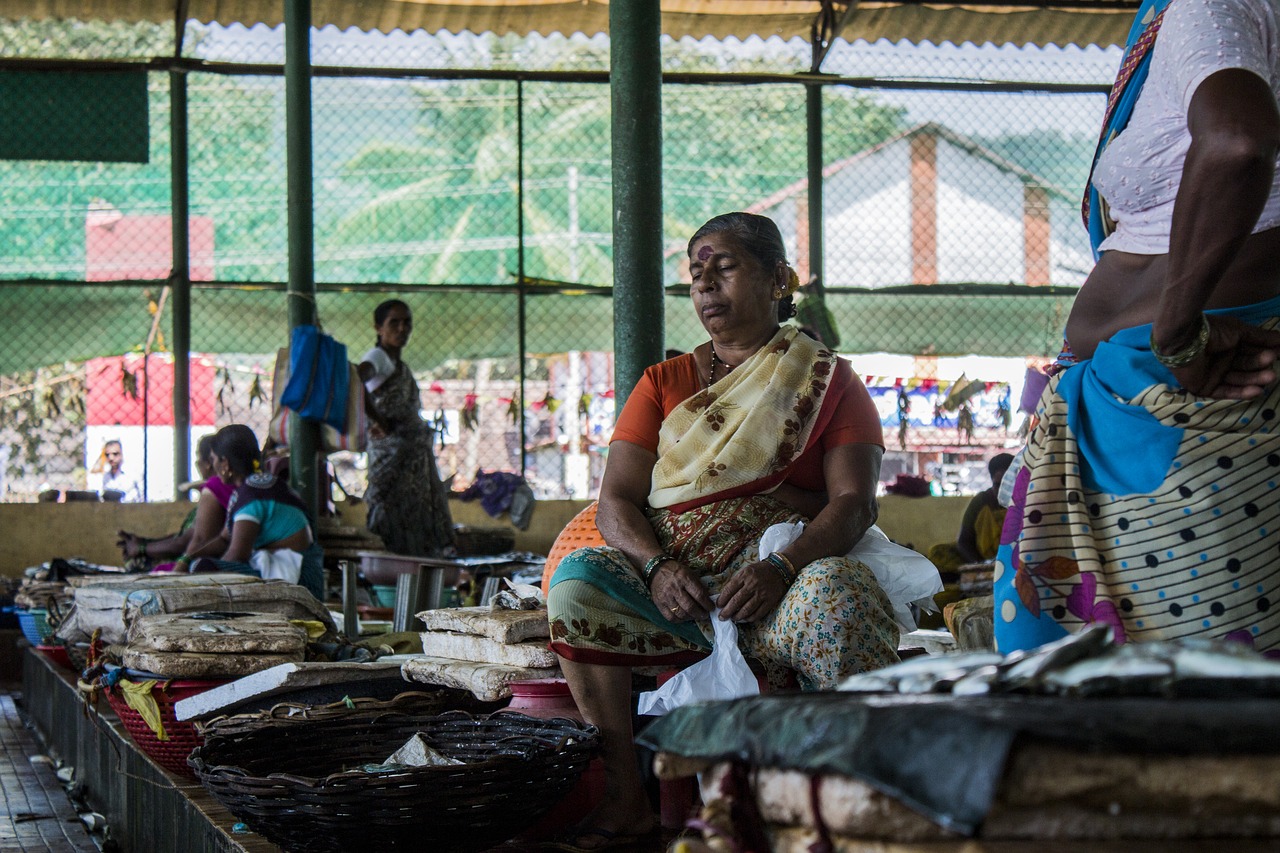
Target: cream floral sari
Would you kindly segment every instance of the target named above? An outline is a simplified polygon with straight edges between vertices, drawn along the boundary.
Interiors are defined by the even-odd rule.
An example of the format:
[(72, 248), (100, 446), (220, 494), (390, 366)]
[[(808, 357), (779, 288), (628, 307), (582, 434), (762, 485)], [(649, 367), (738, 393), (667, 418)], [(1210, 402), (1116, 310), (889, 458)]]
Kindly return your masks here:
[[(847, 364), (791, 326), (784, 326), (766, 346), (720, 381), (685, 401), (668, 415), (661, 428), (647, 515), (663, 549), (698, 572), (714, 596), (731, 576), (757, 560), (758, 539), (770, 525), (802, 518), (792, 509), (770, 495), (804, 451), (819, 440), (849, 384), (855, 381)], [(761, 661), (771, 681), (780, 686), (792, 672), (804, 688), (829, 688), (842, 676), (895, 663), (898, 631), (887, 599), (866, 566), (843, 558), (824, 558), (805, 566), (778, 608), (762, 622), (740, 626), (740, 644), (747, 655)], [(581, 549), (563, 558), (552, 579), (549, 606), (553, 647), (562, 657), (590, 663), (646, 667), (679, 665), (700, 658), (710, 647), (710, 623), (670, 623), (658, 611), (636, 569), (619, 550), (607, 546)]]

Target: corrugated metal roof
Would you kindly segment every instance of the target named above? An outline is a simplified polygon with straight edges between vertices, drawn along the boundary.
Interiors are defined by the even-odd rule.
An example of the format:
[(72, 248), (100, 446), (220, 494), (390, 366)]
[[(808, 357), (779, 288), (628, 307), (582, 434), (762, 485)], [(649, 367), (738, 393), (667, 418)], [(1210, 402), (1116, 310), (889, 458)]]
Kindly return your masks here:
[[(1137, 0), (1060, 0), (1059, 4), (979, 0), (972, 4), (867, 2), (856, 6), (839, 37), (919, 42), (1110, 45), (1123, 43)], [(381, 31), (405, 30), (512, 33), (607, 33), (609, 0), (312, 0), (313, 24)], [(744, 39), (750, 37), (808, 38), (822, 4), (816, 0), (662, 0), (662, 27), (666, 35)], [(180, 0), (0, 0), (0, 17), (170, 22), (174, 20)], [(282, 24), (284, 4), (278, 0), (188, 0), (186, 16), (205, 23)], [(848, 2), (835, 2), (837, 17), (843, 16)]]

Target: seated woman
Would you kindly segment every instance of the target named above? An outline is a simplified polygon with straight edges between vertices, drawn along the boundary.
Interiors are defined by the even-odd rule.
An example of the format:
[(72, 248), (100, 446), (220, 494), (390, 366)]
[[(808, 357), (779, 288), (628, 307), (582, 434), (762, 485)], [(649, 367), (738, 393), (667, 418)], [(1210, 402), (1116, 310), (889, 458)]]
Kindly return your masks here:
[(198, 439), (195, 466), (201, 482), (198, 502), (187, 515), (177, 533), (157, 539), (148, 539), (124, 530), (118, 531), (118, 544), (125, 559), (125, 566), (132, 572), (172, 569), (174, 559), (182, 554), (197, 550), (218, 536), (226, 521), (226, 507), (234, 489), (213, 473), (212, 450), (213, 434), (207, 434)]
[(967, 507), (955, 543), (941, 543), (932, 547), (927, 555), (943, 575), (944, 581), (955, 580), (954, 574), (961, 565), (992, 560), (996, 556), (1007, 509), (999, 504), (998, 496), (1003, 477), (1013, 461), (1013, 454), (1001, 453), (991, 458), (987, 463), (992, 485), (973, 497)]
[[(217, 540), (193, 552), (185, 553), (177, 559), (193, 571), (228, 571), (299, 583), (323, 602), (325, 596), (322, 552), (315, 540), (312, 526), (301, 497), (282, 480), (262, 470), (260, 449), (255, 435), (248, 426), (234, 424), (220, 429), (214, 437), (212, 450), (214, 469), (223, 482), (235, 487), (228, 506), (226, 524)], [(211, 555), (220, 550), (222, 558), (216, 559)]]
[[(780, 233), (771, 219), (733, 212), (706, 222), (689, 243), (692, 303), (711, 340), (689, 353), (649, 368), (630, 395), (614, 431), (595, 521), (607, 544), (567, 554), (550, 580), (549, 609), (552, 642), (578, 707), (602, 732), (607, 791), (602, 806), (584, 820), (568, 846), (577, 850), (616, 846), (655, 827), (635, 764), (632, 742), (631, 667), (675, 666), (705, 656), (714, 633), (709, 620), (718, 596), (719, 616), (739, 623), (741, 648), (764, 665), (774, 684), (790, 669), (805, 689), (830, 689), (845, 675), (894, 664), (899, 636), (889, 602), (868, 567), (843, 557), (876, 519), (876, 488), (883, 443), (879, 418), (866, 390), (845, 361), (780, 319), (790, 316), (797, 275), (788, 267)], [(759, 539), (768, 526), (806, 520), (801, 537), (764, 560), (758, 559)]]

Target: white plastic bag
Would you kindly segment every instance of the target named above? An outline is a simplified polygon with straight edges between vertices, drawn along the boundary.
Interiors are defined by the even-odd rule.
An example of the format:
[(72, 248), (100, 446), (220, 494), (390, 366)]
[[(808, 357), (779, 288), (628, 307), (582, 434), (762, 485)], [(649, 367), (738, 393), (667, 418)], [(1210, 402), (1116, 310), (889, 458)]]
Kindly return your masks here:
[[(937, 610), (932, 596), (943, 590), (943, 583), (935, 566), (925, 557), (917, 552), (891, 542), (877, 526), (873, 525), (847, 555), (851, 559), (865, 563), (871, 570), (891, 601), (895, 618), (901, 629), (908, 632), (916, 630), (916, 624), (910, 610), (911, 603), (929, 612)], [(776, 524), (767, 529), (760, 540), (760, 559), (765, 559), (768, 554), (784, 549), (798, 538), (803, 530), (803, 522)]]
[(289, 549), (269, 550), (264, 549), (253, 552), (248, 563), (258, 571), (263, 580), (283, 580), (290, 583), (296, 584), (300, 578), (303, 558), (301, 553)]
[(878, 527), (873, 525), (849, 553), (849, 558), (859, 560), (871, 568), (877, 580), (890, 599), (896, 620), (902, 629), (909, 632), (916, 630), (915, 621), (908, 606), (913, 604), (928, 612), (938, 610), (932, 596), (943, 590), (943, 583), (937, 568), (923, 555), (911, 549), (893, 543)]
[(712, 655), (682, 670), (656, 690), (642, 693), (638, 698), (638, 713), (642, 715), (662, 715), (680, 706), (700, 702), (731, 699), (759, 694), (759, 684), (737, 645), (737, 625), (731, 621), (720, 619), (718, 607), (711, 614), (714, 635)]

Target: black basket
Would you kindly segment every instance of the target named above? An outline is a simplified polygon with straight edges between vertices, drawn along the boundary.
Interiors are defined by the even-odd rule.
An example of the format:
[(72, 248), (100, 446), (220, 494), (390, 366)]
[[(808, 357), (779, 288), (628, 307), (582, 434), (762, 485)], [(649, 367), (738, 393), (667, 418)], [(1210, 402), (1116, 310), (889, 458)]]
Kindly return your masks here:
[[(396, 699), (372, 708), (373, 702), (344, 714), (335, 706), (308, 720), (259, 714), (259, 726), (232, 719), (205, 727), (205, 743), (188, 760), (203, 785), (231, 812), (255, 831), (287, 850), (326, 853), (342, 851), (396, 850), (473, 851), (485, 849), (519, 834), (553, 806), (572, 788), (600, 747), (598, 729), (573, 720), (535, 718), (507, 711), (475, 717), (461, 710), (429, 715), (394, 709)], [(465, 764), (372, 772), (360, 768), (381, 762), (418, 732), (435, 751)]]

